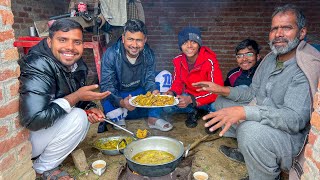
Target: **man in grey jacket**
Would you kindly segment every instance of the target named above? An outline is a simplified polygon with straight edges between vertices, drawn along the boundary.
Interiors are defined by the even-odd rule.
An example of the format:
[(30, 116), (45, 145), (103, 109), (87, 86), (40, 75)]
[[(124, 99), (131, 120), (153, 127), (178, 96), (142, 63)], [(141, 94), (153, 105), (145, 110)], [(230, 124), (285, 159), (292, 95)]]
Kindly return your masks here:
[(312, 98), (315, 92), (317, 81), (319, 77), (320, 59), (319, 52), (310, 45), (303, 41), (307, 31), (305, 24), (306, 20), (303, 14), (296, 6), (290, 5), (276, 8), (272, 16), (272, 21), (269, 36), (269, 44), (272, 51), (262, 61), (253, 77), (253, 81), (249, 88), (228, 87), (220, 86), (210, 82), (199, 82), (192, 85), (199, 87), (198, 91), (210, 91), (221, 95), (216, 102), (216, 107), (218, 111), (211, 113), (203, 117), (204, 120), (210, 120), (205, 124), (206, 128), (216, 123), (218, 123), (209, 129), (212, 131), (223, 126), (220, 136), (235, 137), (238, 142), (238, 149), (231, 148), (226, 146), (221, 146), (220, 151), (229, 158), (241, 162), (245, 162), (248, 170), (249, 177), (245, 178), (264, 180), (269, 179), (279, 179), (281, 170), (289, 171), (292, 165), (294, 157), (298, 155), (304, 144), (305, 139), (309, 130), (309, 126)]

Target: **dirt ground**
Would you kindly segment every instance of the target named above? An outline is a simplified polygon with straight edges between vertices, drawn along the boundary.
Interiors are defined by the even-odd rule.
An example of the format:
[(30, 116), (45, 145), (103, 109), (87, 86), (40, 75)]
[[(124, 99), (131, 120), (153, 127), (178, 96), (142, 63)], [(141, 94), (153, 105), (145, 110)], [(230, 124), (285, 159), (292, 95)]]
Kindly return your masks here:
[[(218, 151), (220, 145), (226, 145), (236, 147), (236, 140), (229, 138), (223, 138), (215, 139), (218, 137), (217, 133), (209, 136), (206, 141), (201, 143), (192, 150), (190, 154), (194, 154), (194, 158), (192, 164), (192, 172), (201, 171), (207, 172), (210, 180), (229, 180), (240, 179), (246, 176), (247, 171), (245, 165), (229, 160)], [(78, 147), (84, 151), (89, 165), (96, 160), (101, 159), (105, 160), (107, 163), (107, 168), (104, 174), (100, 177), (94, 174), (90, 169), (85, 172), (79, 172), (74, 165), (71, 155), (63, 162), (63, 169), (67, 171), (78, 179), (87, 179), (91, 180), (100, 179), (113, 180), (117, 179), (120, 167), (126, 163), (126, 158), (122, 155), (111, 156), (102, 154), (101, 152), (93, 147), (93, 142), (99, 138), (117, 135), (130, 135), (123, 131), (114, 130), (109, 124), (107, 133), (96, 133), (98, 124), (91, 125), (91, 126), (86, 138)], [(154, 137), (155, 136), (166, 136), (171, 137), (183, 142), (185, 146), (192, 143), (196, 140), (206, 135), (203, 125), (205, 121), (199, 120), (199, 125), (195, 128), (187, 128), (184, 122), (186, 118), (186, 114), (180, 114), (169, 117), (169, 121), (175, 126), (170, 132), (162, 132), (158, 130), (149, 129), (144, 119), (132, 120), (127, 120), (127, 128), (133, 132), (134, 132), (138, 129), (148, 129)]]

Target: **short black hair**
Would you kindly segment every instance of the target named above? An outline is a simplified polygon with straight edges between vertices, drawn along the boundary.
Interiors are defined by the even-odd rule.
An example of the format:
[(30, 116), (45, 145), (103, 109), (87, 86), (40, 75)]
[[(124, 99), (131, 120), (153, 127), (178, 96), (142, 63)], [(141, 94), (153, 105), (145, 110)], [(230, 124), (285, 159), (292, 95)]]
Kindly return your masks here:
[(74, 20), (66, 18), (65, 18), (54, 21), (53, 23), (49, 29), (49, 37), (52, 39), (55, 33), (55, 32), (60, 31), (67, 32), (74, 29), (79, 29), (83, 34), (83, 26), (82, 28), (81, 24)]
[(291, 4), (287, 4), (283, 6), (276, 7), (272, 15), (272, 18), (278, 14), (279, 13), (285, 13), (290, 11), (294, 13), (296, 17), (296, 22), (299, 29), (300, 30), (306, 26), (307, 21), (305, 16), (302, 10), (295, 5)]
[(242, 41), (236, 46), (235, 51), (236, 55), (240, 50), (247, 48), (251, 49), (251, 48), (256, 52), (254, 53), (259, 54), (261, 48), (260, 47), (256, 41), (251, 39), (246, 39)]
[(137, 19), (132, 19), (128, 20), (125, 24), (123, 34), (124, 34), (128, 31), (132, 33), (137, 32), (141, 32), (145, 35), (147, 35), (147, 29), (145, 25), (141, 20)]

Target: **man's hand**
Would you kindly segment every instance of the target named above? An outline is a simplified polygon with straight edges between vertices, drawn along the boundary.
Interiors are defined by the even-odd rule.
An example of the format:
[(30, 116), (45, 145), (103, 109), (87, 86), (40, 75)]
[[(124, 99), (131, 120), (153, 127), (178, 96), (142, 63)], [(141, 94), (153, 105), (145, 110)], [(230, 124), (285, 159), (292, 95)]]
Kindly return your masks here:
[(241, 106), (234, 106), (232, 107), (224, 108), (215, 112), (213, 112), (207, 115), (203, 116), (203, 120), (209, 120), (206, 124), (205, 122), (205, 127), (209, 127), (214, 124), (216, 124), (208, 130), (211, 131), (211, 132), (223, 126), (224, 124), (224, 127), (222, 131), (220, 132), (219, 136), (222, 136), (231, 126), (232, 125), (239, 122), (241, 120), (245, 120), (245, 112), (243, 107)]
[(128, 96), (124, 99), (120, 100), (120, 106), (127, 109), (128, 111), (132, 111), (136, 108), (134, 106), (130, 105), (129, 100), (132, 96), (130, 95)]
[(169, 95), (174, 96), (174, 93), (173, 92), (168, 90), (169, 91), (162, 93), (165, 95)]
[(82, 87), (73, 93), (70, 94), (64, 97), (69, 103), (71, 107), (72, 106), (73, 106), (80, 101), (87, 101), (100, 100), (105, 98), (111, 94), (112, 93), (108, 91), (100, 93), (101, 92), (93, 92), (99, 87), (96, 83), (95, 85), (91, 85)]
[(156, 89), (157, 90), (155, 90), (151, 93), (154, 95), (159, 95), (160, 93), (160, 91)]
[(91, 108), (88, 110), (86, 110), (89, 122), (93, 124), (94, 123), (101, 122), (105, 121), (102, 119), (106, 117), (105, 116), (104, 114), (100, 109), (96, 108)]
[(193, 86), (199, 89), (196, 89), (196, 91), (205, 91), (212, 92), (212, 93), (220, 95), (227, 96), (230, 94), (230, 90), (229, 87), (223, 86), (221, 86), (215, 83), (208, 81), (201, 81), (203, 82), (192, 83)]
[(192, 101), (191, 96), (184, 96), (178, 95), (177, 97), (179, 101), (179, 104), (177, 106), (180, 108), (184, 108), (188, 106), (188, 105), (192, 103)]

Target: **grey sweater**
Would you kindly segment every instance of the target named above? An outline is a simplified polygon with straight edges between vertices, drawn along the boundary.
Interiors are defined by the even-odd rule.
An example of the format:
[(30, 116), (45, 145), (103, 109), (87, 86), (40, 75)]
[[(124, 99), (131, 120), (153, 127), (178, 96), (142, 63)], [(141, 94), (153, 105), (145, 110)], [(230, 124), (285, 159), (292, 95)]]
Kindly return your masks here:
[[(256, 121), (269, 126), (286, 132), (292, 135), (295, 140), (297, 146), (294, 148), (301, 148), (303, 144), (303, 140), (308, 132), (309, 129), (310, 113), (312, 109), (312, 100), (319, 77), (320, 66), (320, 59), (319, 52), (309, 45), (302, 41), (297, 48), (296, 57), (286, 61), (281, 69), (276, 70), (276, 57), (273, 53), (269, 53), (260, 64), (254, 76), (250, 88), (246, 89), (236, 87), (229, 89), (231, 90), (230, 94), (227, 98), (232, 100), (241, 102), (246, 101), (255, 101), (255, 106), (244, 106), (246, 116), (246, 120)], [(303, 64), (303, 67), (298, 66)]]

